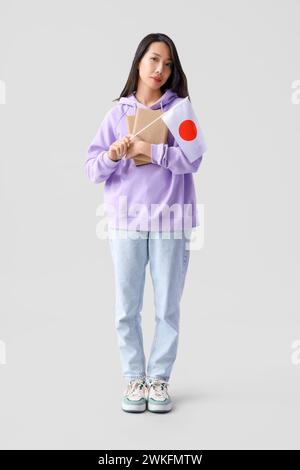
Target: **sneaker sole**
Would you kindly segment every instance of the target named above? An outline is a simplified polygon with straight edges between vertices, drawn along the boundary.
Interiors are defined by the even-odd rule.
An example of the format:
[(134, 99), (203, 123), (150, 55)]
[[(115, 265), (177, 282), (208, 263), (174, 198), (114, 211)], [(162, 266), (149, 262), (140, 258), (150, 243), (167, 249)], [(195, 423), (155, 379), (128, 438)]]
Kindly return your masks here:
[(129, 404), (122, 403), (122, 407), (123, 411), (130, 412), (138, 413), (140, 412), (144, 412), (146, 409), (146, 403), (138, 405), (136, 404), (137, 405), (131, 404), (133, 405)]
[(153, 404), (148, 402), (148, 410), (152, 412), (161, 413), (163, 413), (168, 412), (172, 410), (172, 403), (170, 403), (166, 405)]

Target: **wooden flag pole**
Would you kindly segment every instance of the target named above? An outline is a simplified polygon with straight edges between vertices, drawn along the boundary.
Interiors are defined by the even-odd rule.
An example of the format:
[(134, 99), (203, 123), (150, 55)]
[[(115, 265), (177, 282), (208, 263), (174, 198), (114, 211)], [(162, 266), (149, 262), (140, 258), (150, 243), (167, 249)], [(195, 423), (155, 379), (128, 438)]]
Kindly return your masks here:
[(148, 124), (143, 128), (141, 129), (133, 135), (133, 137), (137, 136), (137, 135), (150, 126), (155, 122), (162, 118), (162, 116), (170, 111), (172, 111), (177, 107), (181, 105), (184, 101), (188, 99), (188, 97), (186, 97), (174, 106), (167, 111), (165, 112), (161, 115), (156, 118)]

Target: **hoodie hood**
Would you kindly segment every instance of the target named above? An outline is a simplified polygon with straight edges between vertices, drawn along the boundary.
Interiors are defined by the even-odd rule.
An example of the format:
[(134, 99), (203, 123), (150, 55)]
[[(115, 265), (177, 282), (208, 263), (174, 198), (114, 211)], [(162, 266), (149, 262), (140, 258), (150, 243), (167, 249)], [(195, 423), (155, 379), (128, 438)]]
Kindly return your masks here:
[(156, 110), (157, 109), (161, 109), (162, 112), (164, 112), (164, 107), (170, 104), (174, 100), (178, 97), (177, 93), (169, 89), (167, 89), (157, 102), (156, 102), (151, 106), (146, 106), (138, 101), (133, 93), (127, 97), (121, 97), (119, 101), (120, 105), (126, 105), (126, 114), (129, 109), (132, 108), (131, 114), (135, 114), (137, 108), (139, 107), (143, 108)]

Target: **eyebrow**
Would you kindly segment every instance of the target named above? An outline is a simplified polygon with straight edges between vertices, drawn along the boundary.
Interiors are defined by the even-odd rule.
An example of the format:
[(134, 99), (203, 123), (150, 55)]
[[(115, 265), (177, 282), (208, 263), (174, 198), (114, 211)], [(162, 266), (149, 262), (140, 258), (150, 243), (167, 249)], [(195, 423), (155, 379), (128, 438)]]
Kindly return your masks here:
[[(161, 55), (155, 52), (150, 52), (150, 53), (158, 56), (161, 57)], [(170, 60), (173, 61), (171, 60), (173, 59), (169, 58), (166, 60)]]

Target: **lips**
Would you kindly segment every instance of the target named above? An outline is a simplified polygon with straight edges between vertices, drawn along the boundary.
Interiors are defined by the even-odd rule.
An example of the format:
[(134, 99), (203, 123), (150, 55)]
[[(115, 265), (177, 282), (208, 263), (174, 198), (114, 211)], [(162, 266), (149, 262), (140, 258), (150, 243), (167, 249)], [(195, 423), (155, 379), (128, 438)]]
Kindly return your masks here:
[(156, 77), (150, 77), (153, 78), (155, 81), (159, 82), (163, 81), (162, 80)]

